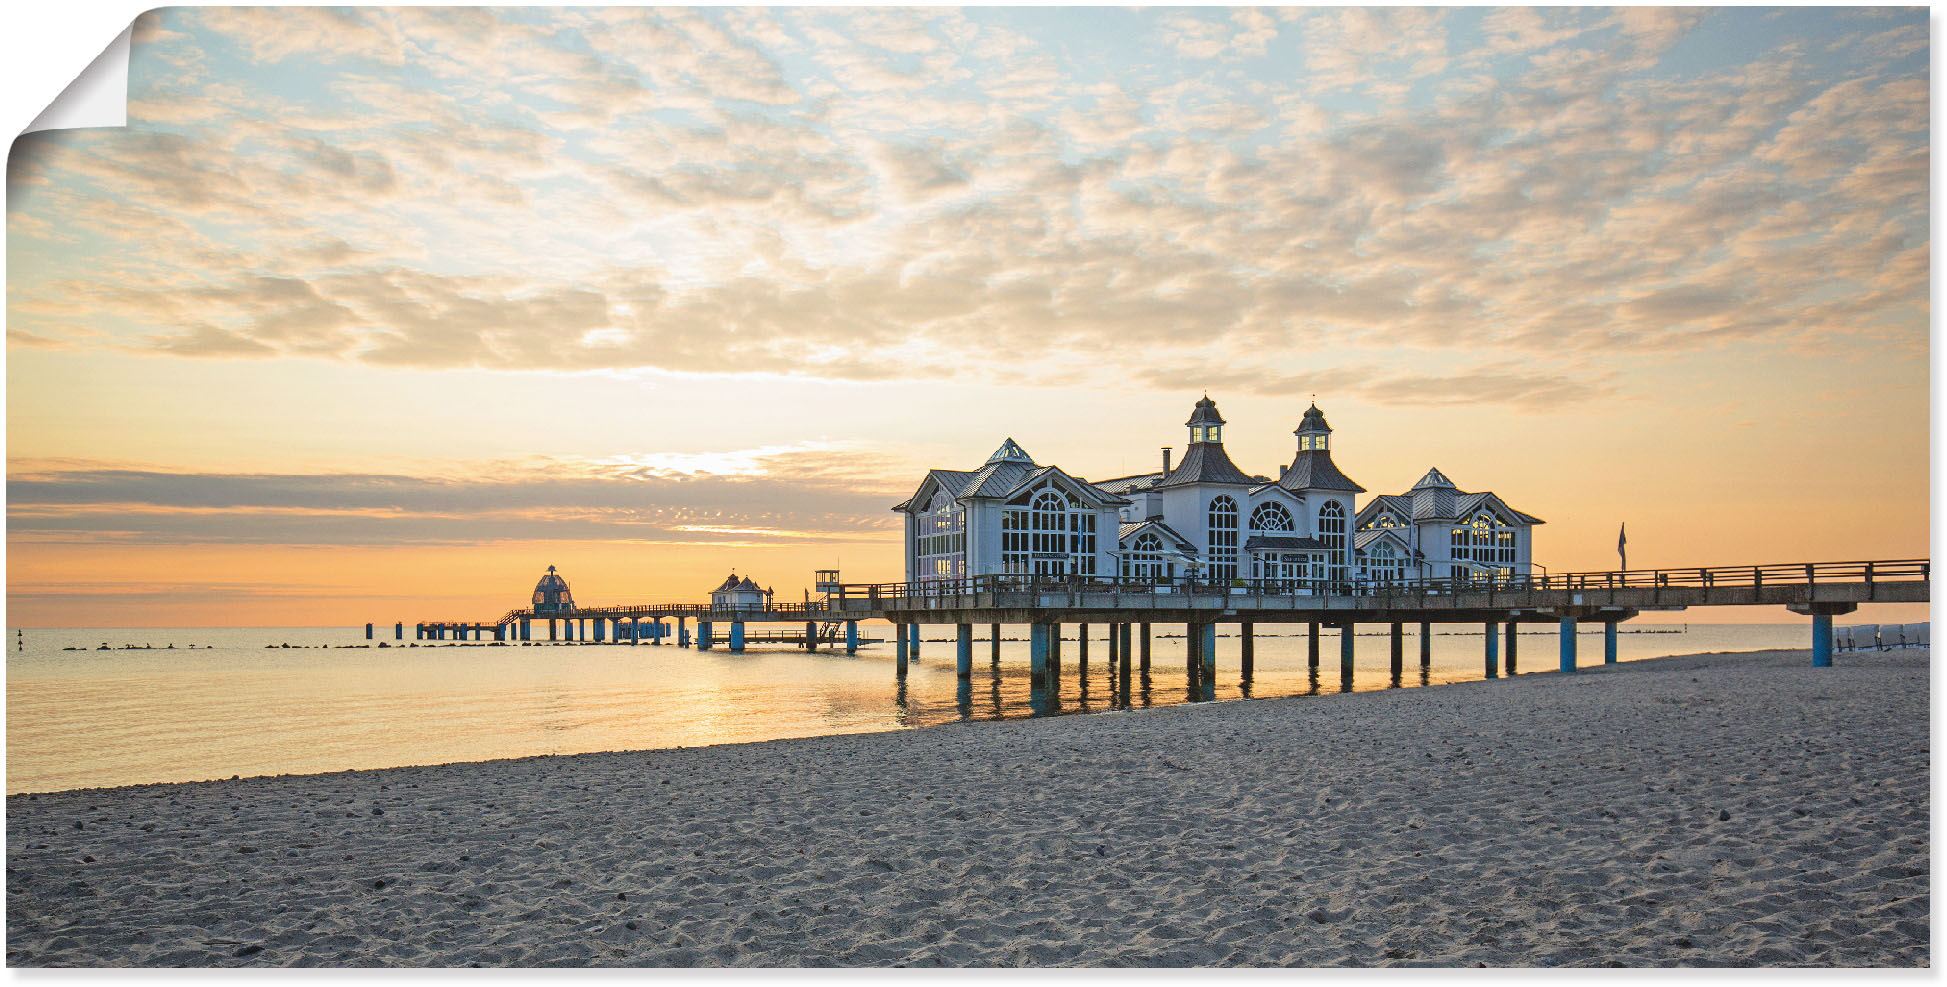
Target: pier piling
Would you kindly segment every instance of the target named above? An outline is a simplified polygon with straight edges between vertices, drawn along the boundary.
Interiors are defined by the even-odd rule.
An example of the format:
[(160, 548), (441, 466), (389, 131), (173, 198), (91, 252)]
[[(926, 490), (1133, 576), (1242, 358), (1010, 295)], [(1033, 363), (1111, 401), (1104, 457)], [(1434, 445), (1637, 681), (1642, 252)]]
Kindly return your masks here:
[(1499, 653), (1500, 629), (1498, 623), (1490, 621), (1484, 624), (1484, 643), (1485, 677), (1491, 679), (1499, 677)]
[(745, 644), (745, 629), (743, 620), (733, 620), (731, 624), (730, 639), (730, 649), (732, 653), (743, 653)]
[(1615, 664), (1618, 660), (1618, 623), (1614, 620), (1605, 620), (1604, 625), (1604, 664)]
[(991, 623), (990, 628), (990, 641), (991, 661), (993, 665), (998, 666), (1001, 655), (1001, 649), (1002, 625), (998, 623)]
[(972, 624), (962, 623), (957, 625), (956, 669), (957, 677), (962, 680), (969, 680), (971, 676), (973, 637)]
[(1308, 626), (1308, 667), (1316, 670), (1320, 664), (1320, 623), (1311, 621)]
[(910, 638), (908, 630), (910, 625), (898, 623), (893, 626), (896, 642), (895, 654), (897, 675), (903, 678), (908, 673)]
[(1419, 655), (1421, 668), (1426, 669), (1430, 667), (1431, 659), (1431, 622), (1421, 622), (1419, 626)]
[(1510, 676), (1517, 674), (1517, 660), (1518, 622), (1511, 619), (1506, 623), (1504, 652), (1506, 673)]
[(1254, 624), (1249, 621), (1242, 621), (1239, 626), (1240, 648), (1240, 680), (1250, 681), (1254, 675)]
[(1347, 621), (1340, 626), (1340, 667), (1342, 683), (1349, 685), (1354, 676), (1355, 658), (1355, 622)]
[(1142, 622), (1140, 626), (1140, 670), (1146, 676), (1151, 672), (1152, 636), (1152, 625), (1148, 622)]
[(845, 621), (846, 649), (846, 655), (856, 655), (859, 644), (858, 622), (854, 620)]
[(1030, 683), (1035, 686), (1045, 686), (1048, 679), (1048, 674), (1050, 625), (1042, 622), (1030, 623)]
[(1833, 639), (1831, 614), (1816, 613), (1812, 615), (1812, 654), (1814, 667), (1831, 667)]
[(1403, 624), (1399, 622), (1393, 622), (1390, 626), (1390, 674), (1394, 684), (1398, 684), (1403, 671)]
[(1576, 648), (1577, 618), (1570, 616), (1560, 617), (1560, 671), (1571, 673), (1576, 671)]

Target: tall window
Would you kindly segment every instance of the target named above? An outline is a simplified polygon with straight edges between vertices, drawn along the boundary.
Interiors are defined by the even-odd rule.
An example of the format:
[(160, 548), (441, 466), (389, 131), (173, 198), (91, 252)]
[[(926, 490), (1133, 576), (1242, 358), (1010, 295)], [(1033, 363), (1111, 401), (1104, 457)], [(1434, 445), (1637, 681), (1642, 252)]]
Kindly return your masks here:
[(1473, 566), (1456, 565), (1454, 569), (1457, 577), (1464, 568), (1477, 573), (1498, 572), (1505, 574), (1511, 570), (1515, 562), (1515, 534), (1513, 528), (1502, 523), (1491, 512), (1483, 511), (1476, 514), (1467, 526), (1457, 526), (1451, 529), (1450, 555), (1457, 561), (1477, 563)]
[(1227, 496), (1219, 496), (1211, 500), (1208, 513), (1210, 577), (1213, 581), (1227, 584), (1237, 577), (1238, 509), (1235, 501)]
[(1045, 575), (1094, 574), (1097, 518), (1093, 510), (1053, 486), (1043, 486), (1012, 499), (1002, 512), (1002, 567), (1005, 572)]
[(1317, 531), (1319, 540), (1327, 549), (1328, 578), (1334, 581), (1344, 581), (1347, 577), (1347, 520), (1343, 506), (1338, 501), (1328, 500), (1319, 509)]
[(1251, 529), (1255, 531), (1270, 532), (1289, 532), (1294, 530), (1294, 523), (1290, 513), (1280, 502), (1264, 502), (1254, 509), (1251, 515)]
[(1135, 539), (1128, 550), (1123, 553), (1120, 570), (1123, 577), (1141, 580), (1159, 580), (1169, 578), (1171, 566), (1162, 558), (1162, 543), (1160, 537), (1153, 532), (1144, 532)]
[(937, 491), (925, 511), (919, 514), (916, 520), (917, 543), (916, 548), (918, 577), (922, 580), (958, 577), (966, 574), (965, 551), (965, 512), (945, 491)]

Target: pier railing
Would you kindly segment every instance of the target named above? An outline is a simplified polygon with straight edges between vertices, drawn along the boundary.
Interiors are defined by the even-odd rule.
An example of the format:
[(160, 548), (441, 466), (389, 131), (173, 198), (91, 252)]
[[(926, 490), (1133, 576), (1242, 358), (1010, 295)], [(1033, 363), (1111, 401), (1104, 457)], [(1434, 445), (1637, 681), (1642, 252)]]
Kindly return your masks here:
[(1544, 574), (1508, 573), (1476, 573), (1445, 577), (1353, 580), (1345, 578), (1245, 578), (1213, 580), (1190, 577), (1113, 577), (1070, 575), (996, 574), (906, 582), (841, 584), (831, 595), (832, 610), (858, 609), (851, 605), (862, 601), (867, 609), (898, 608), (906, 601), (922, 602), (938, 598), (1003, 593), (1048, 593), (1266, 597), (1343, 597), (1373, 599), (1450, 596), (1460, 594), (1679, 588), (1761, 590), (1765, 587), (1921, 583), (1930, 582), (1930, 559), (1756, 565)]
[(702, 604), (626, 605), (546, 612), (517, 608), (495, 622), (505, 626), (521, 620), (596, 618), (683, 617), (724, 622), (862, 617), (881, 612), (936, 608), (953, 600), (1015, 598), (1070, 594), (1071, 598), (1142, 597), (1154, 605), (1177, 599), (1206, 608), (1214, 603), (1275, 601), (1305, 609), (1329, 599), (1339, 608), (1380, 608), (1413, 604), (1434, 605), (1464, 597), (1475, 607), (1516, 606), (1538, 594), (1580, 594), (1609, 591), (1607, 601), (1630, 606), (1680, 606), (1798, 601), (1776, 597), (1785, 590), (1814, 601), (1822, 589), (1846, 588), (1852, 600), (1927, 600), (1930, 559), (1903, 559), (1650, 569), (1548, 574), (1478, 573), (1432, 578), (1245, 578), (1218, 580), (1185, 576), (1153, 577), (1005, 574), (899, 582), (839, 584), (823, 601), (776, 603), (763, 607), (725, 608)]

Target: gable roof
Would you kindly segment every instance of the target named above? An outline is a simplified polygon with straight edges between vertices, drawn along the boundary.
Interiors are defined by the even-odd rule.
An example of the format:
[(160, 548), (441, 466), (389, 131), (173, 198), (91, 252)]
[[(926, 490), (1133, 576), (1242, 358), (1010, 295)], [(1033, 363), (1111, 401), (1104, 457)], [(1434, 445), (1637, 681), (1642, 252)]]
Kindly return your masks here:
[(1161, 471), (1131, 476), (1120, 477), (1102, 481), (1093, 481), (1096, 487), (1111, 493), (1125, 494), (1153, 488), (1164, 476)]
[[(1357, 511), (1355, 522), (1362, 523), (1377, 515), (1382, 510), (1390, 510), (1407, 525), (1424, 522), (1448, 523), (1468, 517), (1482, 508), (1494, 511), (1523, 525), (1545, 524), (1544, 520), (1513, 508), (1497, 495), (1489, 491), (1471, 493), (1455, 490), (1452, 513), (1434, 517), (1413, 518), (1413, 495), (1378, 495)], [(1447, 489), (1451, 489), (1451, 482), (1434, 470), (1417, 486), (1440, 488), (1444, 480)], [(1427, 479), (1436, 479), (1432, 484)]]
[(1119, 525), (1118, 538), (1119, 545), (1126, 546), (1131, 539), (1138, 536), (1147, 529), (1159, 535), (1168, 545), (1182, 551), (1194, 552), (1196, 546), (1162, 521), (1153, 519), (1137, 522), (1126, 522)]
[(925, 493), (928, 483), (937, 482), (950, 496), (958, 498), (976, 473), (968, 471), (932, 469), (921, 483), (912, 496), (891, 508), (894, 511), (906, 511)]

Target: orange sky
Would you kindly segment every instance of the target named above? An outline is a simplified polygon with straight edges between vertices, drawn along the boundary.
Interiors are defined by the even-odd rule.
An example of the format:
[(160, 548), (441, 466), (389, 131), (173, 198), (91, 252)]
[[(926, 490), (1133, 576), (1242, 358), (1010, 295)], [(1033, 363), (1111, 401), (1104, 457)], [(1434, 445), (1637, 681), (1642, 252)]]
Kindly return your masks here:
[[(1928, 48), (1926, 11), (1566, 10), (563, 10), (172, 8), (144, 16), (135, 35), (128, 128), (39, 134), (14, 146), (8, 196), (8, 618), (12, 626), (335, 624), (497, 617), (557, 564), (588, 603), (697, 600), (732, 567), (796, 600), (816, 567), (840, 566), (849, 580), (898, 580), (897, 503), (930, 467), (971, 468), (1010, 435), (1041, 461), (1093, 479), (1150, 470), (1205, 390), (1222, 406), (1230, 455), (1246, 470), (1274, 476), (1313, 395), (1331, 418), (1340, 467), (1374, 493), (1403, 491), (1430, 466), (1542, 518), (1534, 557), (1552, 572), (1611, 569), (1622, 521), (1635, 567), (1926, 557), (1929, 550)], [(1677, 620), (1793, 620), (1756, 610), (1685, 614)], [(1924, 620), (1911, 606), (1864, 612), (1860, 620)]]

